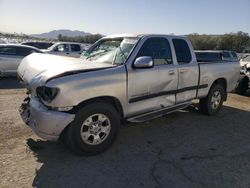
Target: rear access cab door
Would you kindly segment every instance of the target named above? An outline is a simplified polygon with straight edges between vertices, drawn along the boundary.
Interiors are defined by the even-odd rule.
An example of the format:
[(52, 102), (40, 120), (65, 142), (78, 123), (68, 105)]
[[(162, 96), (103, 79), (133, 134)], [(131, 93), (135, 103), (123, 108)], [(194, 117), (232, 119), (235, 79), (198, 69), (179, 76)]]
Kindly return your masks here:
[(178, 77), (178, 85), (176, 93), (176, 102), (177, 104), (183, 102), (191, 100), (196, 98), (197, 92), (198, 87), (199, 89), (199, 69), (194, 52), (192, 46), (191, 42), (189, 40), (181, 38), (173, 38), (172, 41), (174, 48), (175, 55), (177, 63)]

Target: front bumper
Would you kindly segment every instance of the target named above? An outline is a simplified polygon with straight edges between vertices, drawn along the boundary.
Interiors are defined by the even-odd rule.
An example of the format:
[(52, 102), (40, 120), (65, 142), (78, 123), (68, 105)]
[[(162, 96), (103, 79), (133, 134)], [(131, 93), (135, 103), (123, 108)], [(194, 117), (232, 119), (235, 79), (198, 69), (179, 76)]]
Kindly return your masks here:
[(50, 110), (41, 103), (36, 97), (31, 97), (33, 98), (26, 98), (20, 108), (20, 114), (23, 120), (33, 131), (36, 134), (40, 137), (46, 140), (54, 141), (58, 140), (59, 137), (62, 132), (67, 125), (74, 120), (75, 115), (63, 112), (61, 112)]

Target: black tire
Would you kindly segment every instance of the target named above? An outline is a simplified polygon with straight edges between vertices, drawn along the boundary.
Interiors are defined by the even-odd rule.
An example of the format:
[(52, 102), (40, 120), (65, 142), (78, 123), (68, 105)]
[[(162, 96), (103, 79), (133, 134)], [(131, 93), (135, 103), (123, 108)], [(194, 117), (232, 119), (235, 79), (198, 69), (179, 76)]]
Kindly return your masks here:
[[(200, 99), (199, 106), (199, 110), (205, 114), (210, 115), (214, 115), (218, 113), (222, 106), (224, 98), (225, 99), (226, 94), (224, 89), (221, 85), (217, 84), (212, 86), (206, 98)], [(213, 106), (212, 97), (219, 92), (219, 94), (221, 97), (220, 101), (215, 104), (217, 104), (216, 107)]]
[[(120, 126), (120, 117), (118, 113), (112, 105), (102, 102), (94, 102), (96, 103), (89, 104), (85, 106), (77, 112), (76, 116), (73, 122), (68, 126), (66, 136), (67, 144), (72, 151), (79, 155), (93, 155), (98, 154), (104, 151), (110, 147), (114, 141), (118, 134)], [(99, 133), (95, 133), (95, 135), (90, 135), (88, 139), (84, 140), (81, 135), (83, 128), (83, 126), (89, 130), (90, 130), (90, 126), (83, 125), (83, 123), (92, 117), (92, 120), (96, 114), (100, 114), (100, 116), (104, 115), (107, 120), (109, 128), (109, 134)], [(101, 138), (100, 134), (105, 135), (103, 140), (100, 144), (90, 145), (94, 143), (94, 136), (98, 136)], [(91, 143), (91, 138), (93, 139), (93, 143)], [(102, 124), (97, 126), (103, 126)], [(96, 122), (99, 120), (95, 120)], [(96, 126), (98, 125), (93, 125)]]
[(248, 88), (249, 78), (247, 77), (245, 77), (241, 79), (238, 84), (236, 88), (235, 87), (235, 92), (241, 95), (245, 94)]

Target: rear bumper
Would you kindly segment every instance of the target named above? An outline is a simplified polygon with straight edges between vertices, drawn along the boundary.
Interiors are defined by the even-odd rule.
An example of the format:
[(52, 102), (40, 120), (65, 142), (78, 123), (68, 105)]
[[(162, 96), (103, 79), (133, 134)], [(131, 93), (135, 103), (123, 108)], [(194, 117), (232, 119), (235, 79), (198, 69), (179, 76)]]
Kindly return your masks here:
[(33, 131), (36, 134), (40, 137), (46, 140), (55, 141), (57, 140), (64, 129), (69, 123), (73, 121), (75, 115), (63, 112), (61, 112), (50, 110), (46, 107), (36, 98), (31, 98), (30, 100), (26, 100), (26, 102), (22, 104), (20, 111), (21, 116), (23, 120)]

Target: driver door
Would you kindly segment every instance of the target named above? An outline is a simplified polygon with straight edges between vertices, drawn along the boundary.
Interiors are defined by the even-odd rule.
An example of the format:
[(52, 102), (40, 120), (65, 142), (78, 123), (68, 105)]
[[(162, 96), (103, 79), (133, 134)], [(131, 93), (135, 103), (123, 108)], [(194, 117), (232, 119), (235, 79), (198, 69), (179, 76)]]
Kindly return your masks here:
[(151, 37), (145, 40), (136, 57), (151, 56), (154, 62), (154, 67), (150, 68), (132, 68), (128, 70), (128, 102), (129, 100), (128, 109), (128, 114), (138, 114), (166, 107), (171, 106), (175, 104), (175, 92), (177, 88), (177, 71), (176, 67), (173, 63), (172, 52), (168, 39), (163, 37)]

